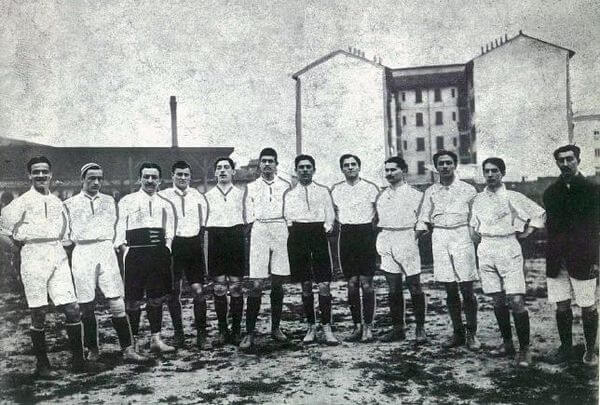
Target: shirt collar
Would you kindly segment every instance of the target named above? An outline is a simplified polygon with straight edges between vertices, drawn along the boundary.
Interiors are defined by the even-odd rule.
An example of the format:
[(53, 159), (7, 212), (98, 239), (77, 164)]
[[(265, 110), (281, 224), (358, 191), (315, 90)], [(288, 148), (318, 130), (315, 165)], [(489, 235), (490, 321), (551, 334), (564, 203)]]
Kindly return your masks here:
[(487, 195), (500, 195), (505, 193), (506, 189), (505, 185), (503, 183), (495, 192), (491, 191), (487, 185), (484, 190), (485, 191)]
[(94, 196), (89, 195), (88, 193), (82, 190), (81, 193), (84, 197), (92, 201), (100, 197), (100, 193), (98, 193)]
[(189, 191), (189, 186), (183, 191), (181, 191), (178, 187), (174, 186), (172, 188), (175, 194), (179, 195), (180, 196), (186, 196)]
[(267, 181), (264, 177), (261, 176), (261, 180), (266, 184), (270, 186), (274, 184), (277, 178), (276, 175), (271, 182)]

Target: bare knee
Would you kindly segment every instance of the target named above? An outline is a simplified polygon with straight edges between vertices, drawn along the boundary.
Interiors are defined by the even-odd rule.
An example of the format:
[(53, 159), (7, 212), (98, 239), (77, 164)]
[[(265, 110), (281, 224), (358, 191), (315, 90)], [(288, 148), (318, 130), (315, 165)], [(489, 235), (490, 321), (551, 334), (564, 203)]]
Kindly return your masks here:
[(95, 315), (94, 308), (95, 310), (95, 302), (91, 301), (93, 302), (79, 304), (82, 318), (93, 318)]
[(319, 295), (324, 296), (330, 296), (330, 283), (328, 282), (321, 282), (323, 283), (318, 283), (318, 287)]
[(370, 293), (374, 291), (373, 285), (373, 281), (372, 277), (368, 277), (362, 276), (360, 278), (360, 283), (362, 291), (366, 293)]
[(571, 310), (571, 300), (564, 300), (566, 301), (561, 301), (556, 303), (556, 311), (559, 312), (567, 312)]
[(124, 301), (122, 297), (118, 297), (116, 298), (108, 299), (108, 302), (111, 313), (113, 318), (120, 318), (125, 316), (126, 314)]
[(139, 311), (141, 308), (143, 304), (143, 301), (135, 300), (131, 300), (133, 301), (126, 301), (125, 303), (126, 311)]
[(504, 292), (499, 292), (491, 294), (491, 296), (493, 300), (493, 304), (495, 308), (502, 308), (507, 306), (506, 297), (506, 296)]
[(225, 296), (227, 293), (227, 285), (223, 282), (219, 282), (214, 284), (213, 291), (214, 295), (219, 296)]
[(420, 275), (417, 275), (413, 276), (407, 277), (406, 282), (411, 296), (419, 295), (423, 293), (420, 281)]
[(242, 282), (240, 281), (232, 281), (229, 286), (229, 290), (232, 297), (239, 297), (243, 295)]
[(312, 281), (307, 281), (302, 283), (302, 293), (304, 296), (308, 296), (313, 294), (313, 285)]
[(147, 301), (147, 305), (153, 307), (162, 307), (163, 303), (169, 298), (166, 296), (161, 296), (163, 297), (148, 298)]
[(42, 308), (33, 308), (31, 309), (31, 313), (32, 327), (36, 329), (40, 330), (44, 329), (45, 325), (46, 312), (44, 307), (40, 307)]
[(515, 295), (513, 295), (509, 296), (510, 300), (511, 311), (514, 313), (522, 313), (526, 311), (525, 303), (523, 295), (519, 294)]
[(75, 323), (80, 322), (81, 319), (80, 308), (77, 302), (73, 302), (75, 303), (70, 303), (63, 306), (63, 311), (65, 315), (67, 323)]

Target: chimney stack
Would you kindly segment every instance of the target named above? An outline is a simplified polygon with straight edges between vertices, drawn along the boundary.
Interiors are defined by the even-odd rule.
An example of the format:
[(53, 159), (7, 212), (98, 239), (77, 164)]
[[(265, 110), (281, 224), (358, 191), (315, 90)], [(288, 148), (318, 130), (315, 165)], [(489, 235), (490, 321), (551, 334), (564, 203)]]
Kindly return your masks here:
[(505, 42), (509, 41), (508, 40), (508, 37), (506, 32), (505, 34)]
[(172, 131), (172, 147), (174, 148), (178, 148), (177, 125), (177, 107), (176, 96), (170, 96), (171, 123)]

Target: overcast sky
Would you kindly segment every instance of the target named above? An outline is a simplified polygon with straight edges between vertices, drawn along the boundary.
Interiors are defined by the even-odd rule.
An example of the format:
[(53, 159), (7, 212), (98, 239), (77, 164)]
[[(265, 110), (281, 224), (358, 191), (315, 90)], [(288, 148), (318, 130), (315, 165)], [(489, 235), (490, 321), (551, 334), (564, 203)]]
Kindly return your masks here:
[(571, 60), (572, 89), (575, 113), (600, 113), (600, 1), (564, 1), (433, 1), (413, 0), (272, 2), (218, 1), (48, 1), (44, 2), (0, 0), (0, 14), (5, 16), (0, 39), (0, 135), (39, 142), (73, 146), (165, 146), (170, 144), (169, 96), (177, 95), (181, 146), (235, 146), (235, 158), (243, 165), (264, 146), (275, 145), (286, 160), (295, 154), (294, 128), (295, 84), (290, 75), (328, 52), (353, 46), (364, 51), (369, 59), (378, 54), (386, 66), (399, 67), (466, 62), (480, 53), (480, 46), (504, 35), (515, 36), (521, 28), (526, 34), (575, 50), (576, 54)]

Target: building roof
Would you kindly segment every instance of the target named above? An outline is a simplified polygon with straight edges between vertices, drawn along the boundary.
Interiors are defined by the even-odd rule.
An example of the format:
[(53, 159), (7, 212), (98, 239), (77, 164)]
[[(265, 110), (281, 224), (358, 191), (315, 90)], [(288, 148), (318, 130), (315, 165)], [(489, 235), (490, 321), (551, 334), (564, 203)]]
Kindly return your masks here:
[(359, 60), (370, 64), (376, 67), (384, 69), (385, 66), (370, 60), (362, 56), (339, 49), (328, 54), (314, 61), (292, 75), (293, 79), (297, 80), (299, 76), (319, 65), (339, 55), (342, 55), (358, 59)]
[(388, 82), (394, 89), (408, 89), (419, 88), (452, 86), (457, 85), (464, 84), (467, 78), (466, 74), (467, 68), (467, 64), (452, 64), (448, 65), (425, 66), (393, 69), (388, 69)]
[(588, 114), (584, 115), (577, 115), (573, 116), (572, 121), (576, 122), (585, 121), (600, 121), (600, 114)]
[(519, 30), (519, 34), (509, 39), (505, 35), (505, 38), (500, 38), (500, 43), (496, 43), (496, 47), (492, 45), (491, 49), (487, 50), (487, 43), (486, 46), (486, 51), (482, 46), (482, 53), (474, 58), (473, 60), (481, 57), (486, 55), (490, 52), (503, 46), (519, 38), (525, 38), (529, 39), (560, 49), (567, 51), (569, 55), (569, 59), (575, 55), (575, 51), (534, 37), (526, 34)]

